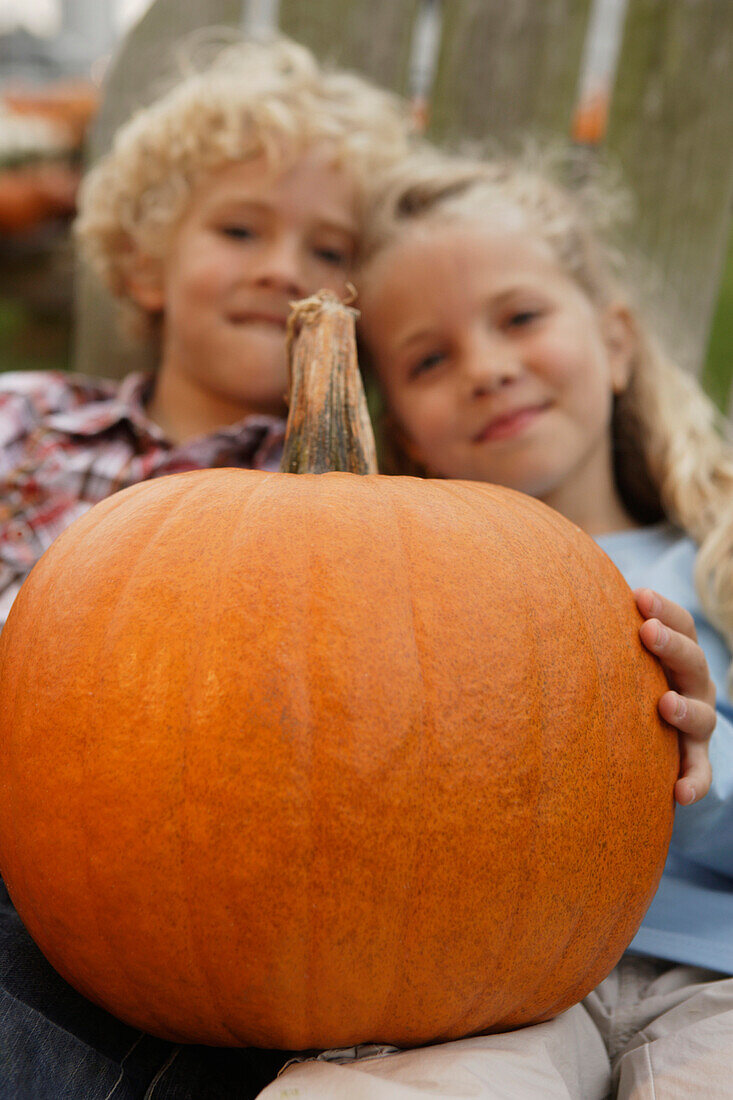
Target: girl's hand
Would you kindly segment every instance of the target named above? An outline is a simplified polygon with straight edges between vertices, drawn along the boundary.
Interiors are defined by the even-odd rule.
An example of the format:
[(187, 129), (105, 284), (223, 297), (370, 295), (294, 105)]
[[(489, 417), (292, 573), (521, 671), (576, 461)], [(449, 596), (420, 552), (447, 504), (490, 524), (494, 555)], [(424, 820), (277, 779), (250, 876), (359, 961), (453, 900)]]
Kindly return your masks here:
[(710, 739), (716, 723), (716, 690), (710, 676), (704, 652), (698, 643), (693, 618), (687, 610), (650, 589), (642, 588), (634, 591), (638, 608), (646, 620), (640, 628), (640, 637), (646, 648), (660, 660), (671, 688), (659, 700), (658, 708), (662, 717), (679, 731), (681, 766), (674, 793), (679, 805), (688, 805), (706, 795), (711, 785), (712, 775), (708, 752)]

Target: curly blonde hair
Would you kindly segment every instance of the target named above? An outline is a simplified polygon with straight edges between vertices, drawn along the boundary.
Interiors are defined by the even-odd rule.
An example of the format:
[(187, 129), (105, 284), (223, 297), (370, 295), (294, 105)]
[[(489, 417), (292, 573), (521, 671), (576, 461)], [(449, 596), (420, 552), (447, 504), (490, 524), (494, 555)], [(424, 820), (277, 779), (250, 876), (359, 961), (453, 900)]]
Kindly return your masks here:
[[(568, 165), (550, 156), (537, 167), (531, 159), (482, 161), (420, 152), (387, 173), (372, 190), (367, 228), (361, 243), (359, 269), (363, 275), (372, 260), (417, 221), (483, 220), (488, 210), (508, 203), (522, 210), (531, 229), (550, 245), (561, 266), (599, 309), (618, 301), (627, 308), (635, 336), (635, 353), (628, 387), (615, 400), (611, 427), (616, 485), (627, 510), (642, 526), (665, 518), (689, 534), (698, 545), (694, 579), (705, 613), (725, 638), (733, 654), (733, 448), (729, 426), (693, 376), (682, 370), (661, 348), (625, 290), (621, 273), (624, 263), (620, 250), (612, 244), (612, 229), (628, 206), (627, 197), (593, 177), (574, 187), (567, 183)], [(391, 420), (388, 410), (382, 410), (380, 429), (384, 468), (389, 472), (425, 475), (403, 446), (400, 430)], [(733, 662), (729, 670), (729, 690), (733, 695)], [(554, 178), (561, 171), (567, 179)]]
[[(322, 68), (308, 49), (281, 37), (268, 42), (234, 39), (231, 31), (218, 40), (214, 33), (204, 51), (200, 37), (192, 43), (188, 57), (184, 48), (178, 80), (152, 104), (139, 110), (117, 133), (111, 150), (87, 175), (81, 186), (75, 231), (80, 252), (120, 304), (130, 330), (148, 338), (155, 329), (150, 318), (128, 297), (127, 278), (133, 259), (139, 252), (155, 260), (164, 258), (170, 247), (171, 237), (196, 185), (207, 175), (227, 165), (264, 153), (269, 162), (283, 169), (315, 145), (325, 146), (353, 177), (359, 190), (374, 173), (407, 154), (412, 129), (407, 104), (354, 74)], [(196, 52), (205, 62), (195, 63)]]

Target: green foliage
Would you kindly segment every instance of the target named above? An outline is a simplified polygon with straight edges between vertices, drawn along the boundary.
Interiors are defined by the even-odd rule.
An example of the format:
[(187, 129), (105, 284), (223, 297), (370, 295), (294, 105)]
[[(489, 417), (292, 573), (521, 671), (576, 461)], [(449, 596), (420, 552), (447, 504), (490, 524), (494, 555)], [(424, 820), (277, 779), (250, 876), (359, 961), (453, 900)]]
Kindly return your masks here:
[(706, 390), (721, 408), (727, 412), (730, 408), (733, 379), (733, 234), (731, 236), (726, 265), (713, 322), (707, 356), (702, 378)]
[(41, 370), (68, 370), (69, 356), (70, 328), (68, 319), (57, 317), (40, 317), (21, 301), (16, 300), (0, 299), (0, 371)]

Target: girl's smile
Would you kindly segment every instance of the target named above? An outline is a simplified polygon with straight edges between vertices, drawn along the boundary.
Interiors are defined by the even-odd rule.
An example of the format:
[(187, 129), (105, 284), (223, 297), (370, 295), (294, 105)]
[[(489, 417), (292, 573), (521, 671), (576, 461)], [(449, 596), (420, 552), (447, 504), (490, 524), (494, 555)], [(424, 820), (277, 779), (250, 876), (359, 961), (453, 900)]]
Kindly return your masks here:
[(576, 282), (560, 268), (548, 244), (515, 216), (479, 222), (444, 220), (415, 224), (378, 255), (359, 280), (363, 340), (407, 451), (436, 476), (496, 482), (538, 497), (592, 531), (630, 525), (614, 484), (610, 424), (614, 393), (624, 389), (630, 367), (630, 341), (619, 338), (623, 317), (613, 306), (602, 317)]
[(550, 406), (551, 402), (547, 401), (532, 405), (521, 406), (496, 415), (480, 430), (474, 438), (475, 443), (480, 444), (497, 440), (508, 439), (520, 434), (537, 420)]

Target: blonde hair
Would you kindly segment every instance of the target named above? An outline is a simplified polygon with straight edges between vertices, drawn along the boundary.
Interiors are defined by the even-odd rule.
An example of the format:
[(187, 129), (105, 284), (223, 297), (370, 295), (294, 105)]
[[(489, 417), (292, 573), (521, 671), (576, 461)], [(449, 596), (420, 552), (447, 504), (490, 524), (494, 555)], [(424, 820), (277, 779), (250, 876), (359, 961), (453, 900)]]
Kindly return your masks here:
[[(620, 274), (622, 255), (608, 240), (614, 223), (626, 206), (626, 200), (594, 179), (574, 188), (552, 177), (563, 166), (550, 160), (540, 170), (530, 162), (497, 159), (483, 162), (431, 154), (417, 154), (383, 177), (371, 196), (371, 210), (361, 248), (360, 268), (363, 273), (373, 259), (418, 221), (480, 221), (492, 210), (510, 205), (524, 212), (530, 229), (550, 245), (562, 269), (573, 278), (598, 308), (620, 301), (627, 308), (636, 339), (629, 387), (615, 399), (612, 426), (615, 482), (627, 510), (642, 525), (666, 518), (690, 535), (698, 546), (694, 580), (707, 617), (723, 634), (733, 654), (733, 448), (727, 423), (697, 382), (666, 355), (623, 290)], [(392, 472), (424, 474), (404, 448), (398, 426), (392, 424), (387, 410), (382, 427), (385, 465)], [(729, 691), (733, 692), (733, 662), (729, 670)]]
[[(323, 145), (353, 177), (359, 191), (376, 169), (381, 170), (407, 152), (410, 126), (407, 107), (401, 100), (351, 73), (323, 69), (307, 49), (281, 37), (266, 43), (233, 37), (232, 31), (224, 39), (213, 35), (203, 51), (200, 37), (194, 42), (176, 83), (149, 106), (143, 108), (118, 130), (111, 151), (87, 174), (80, 191), (76, 235), (81, 253), (127, 313), (128, 326), (142, 336), (152, 334), (150, 319), (127, 295), (127, 277), (133, 259), (139, 252), (156, 260), (167, 254), (172, 235), (197, 183), (206, 175), (229, 164), (264, 153), (271, 163), (284, 168), (315, 145)], [(205, 62), (196, 64), (194, 46)]]

